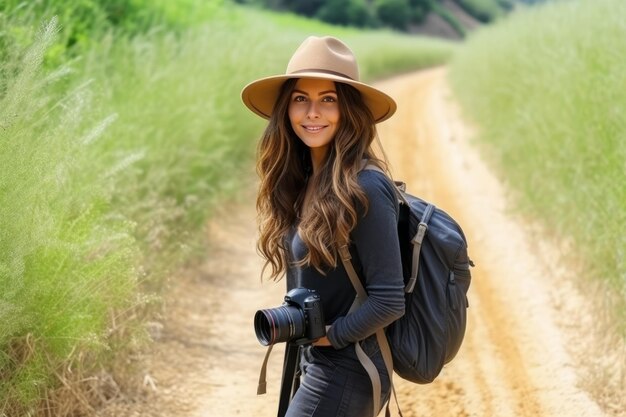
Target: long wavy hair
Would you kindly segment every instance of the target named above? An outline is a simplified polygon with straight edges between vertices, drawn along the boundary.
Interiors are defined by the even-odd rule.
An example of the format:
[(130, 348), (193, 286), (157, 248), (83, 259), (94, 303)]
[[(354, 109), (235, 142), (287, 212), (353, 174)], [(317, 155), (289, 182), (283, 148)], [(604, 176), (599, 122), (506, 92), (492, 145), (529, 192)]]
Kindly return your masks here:
[[(358, 221), (357, 204), (367, 210), (368, 204), (366, 196), (357, 182), (357, 175), (364, 159), (386, 171), (387, 165), (383, 154), (381, 160), (374, 155), (372, 144), (377, 137), (375, 122), (359, 91), (347, 84), (335, 83), (340, 114), (338, 129), (318, 175), (312, 177), (312, 163), (309, 149), (299, 138), (292, 129), (288, 114), (289, 103), (297, 79), (289, 79), (283, 84), (271, 117), (258, 145), (257, 171), (260, 181), (257, 203), (259, 234), (257, 249), (266, 261), (263, 270), (271, 266), (270, 279), (280, 279), (289, 265), (286, 238), (294, 224), (307, 249), (307, 256), (294, 264), (298, 266), (311, 265), (323, 274), (330, 268), (337, 267), (338, 249), (349, 242), (349, 236)], [(311, 198), (306, 213), (302, 206), (308, 180), (313, 181)]]

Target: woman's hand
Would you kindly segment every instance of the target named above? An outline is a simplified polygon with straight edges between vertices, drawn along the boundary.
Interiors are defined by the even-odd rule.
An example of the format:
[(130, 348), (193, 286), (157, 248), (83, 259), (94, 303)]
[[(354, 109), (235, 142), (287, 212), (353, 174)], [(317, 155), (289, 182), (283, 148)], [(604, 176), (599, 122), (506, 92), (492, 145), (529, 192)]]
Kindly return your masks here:
[(330, 342), (326, 336), (325, 336), (321, 338), (312, 343), (313, 346), (332, 346)]
[[(326, 336), (325, 336), (321, 338), (312, 343), (313, 346), (332, 346), (330, 342)], [(326, 332), (327, 334), (330, 328), (330, 325), (327, 325), (326, 328)]]

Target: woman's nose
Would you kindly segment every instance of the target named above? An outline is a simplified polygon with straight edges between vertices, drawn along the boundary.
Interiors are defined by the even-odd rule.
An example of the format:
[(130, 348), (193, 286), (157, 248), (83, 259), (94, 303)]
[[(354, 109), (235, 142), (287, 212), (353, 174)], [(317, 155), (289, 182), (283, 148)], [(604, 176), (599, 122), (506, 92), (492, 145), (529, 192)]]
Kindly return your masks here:
[(308, 108), (307, 115), (308, 118), (318, 118), (320, 115), (317, 102), (311, 101)]

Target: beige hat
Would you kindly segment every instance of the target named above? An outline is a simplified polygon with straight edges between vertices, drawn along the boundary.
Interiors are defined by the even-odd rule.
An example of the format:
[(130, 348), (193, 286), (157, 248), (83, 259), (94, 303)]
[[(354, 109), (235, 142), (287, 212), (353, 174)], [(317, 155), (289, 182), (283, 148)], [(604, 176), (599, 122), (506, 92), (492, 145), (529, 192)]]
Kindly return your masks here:
[(243, 89), (241, 94), (243, 102), (250, 110), (264, 118), (269, 119), (281, 87), (285, 80), (292, 78), (315, 78), (326, 79), (351, 85), (359, 91), (377, 123), (385, 120), (392, 116), (396, 109), (396, 102), (386, 94), (366, 84), (359, 82), (359, 72), (354, 54), (344, 43), (333, 37), (319, 37), (311, 36), (304, 41), (295, 52), (290, 60), (285, 74), (259, 79), (249, 84)]

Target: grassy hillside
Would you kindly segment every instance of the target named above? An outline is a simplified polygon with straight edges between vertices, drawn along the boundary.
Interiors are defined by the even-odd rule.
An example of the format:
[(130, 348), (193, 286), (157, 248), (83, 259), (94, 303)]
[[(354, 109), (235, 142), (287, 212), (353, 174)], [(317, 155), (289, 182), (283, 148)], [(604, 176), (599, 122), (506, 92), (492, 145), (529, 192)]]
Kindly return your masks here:
[[(0, 415), (35, 415), (44, 396), (53, 415), (71, 415), (73, 407), (97, 406), (98, 398), (82, 376), (110, 367), (111, 360), (147, 341), (143, 323), (170, 273), (193, 255), (204, 255), (201, 242), (204, 225), (213, 208), (231, 196), (253, 172), (252, 157), (262, 121), (249, 113), (240, 102), (239, 91), (251, 79), (284, 71), (287, 60), (299, 43), (310, 34), (338, 34), (356, 50), (367, 79), (447, 61), (453, 51), (450, 45), (380, 32), (361, 32), (337, 28), (287, 15), (262, 14), (214, 2), (183, 0), (176, 2), (156, 2), (158, 13), (146, 17), (141, 28), (132, 25), (132, 18), (119, 25), (99, 19), (91, 29), (79, 29), (85, 18), (69, 1), (58, 18), (52, 18), (50, 10), (20, 7), (0, 13), (2, 27), (0, 77), (0, 309)], [(50, 395), (52, 389), (74, 380), (83, 382)], [(196, 12), (191, 18), (184, 13), (191, 5)], [(69, 404), (59, 392), (69, 392)], [(94, 3), (85, 1), (75, 7)]]
[[(568, 262), (587, 292), (594, 295), (603, 310), (597, 318), (609, 315), (613, 319), (597, 325), (606, 340), (601, 349), (608, 363), (626, 336), (626, 164), (626, 105), (624, 59), (626, 48), (626, 29), (623, 18), (626, 14), (626, 2), (619, 0), (579, 0), (549, 4), (521, 12), (493, 27), (482, 30), (454, 57), (451, 74), (454, 88), (468, 114), (480, 127), (480, 142), (495, 165), (516, 192), (516, 206), (524, 212), (544, 221), (542, 226), (560, 240), (568, 243)], [(621, 355), (620, 366), (609, 365), (606, 369), (594, 371), (594, 378), (606, 378), (595, 387), (601, 397), (613, 387), (624, 386), (626, 369)], [(611, 336), (620, 340), (617, 344), (609, 341)]]

